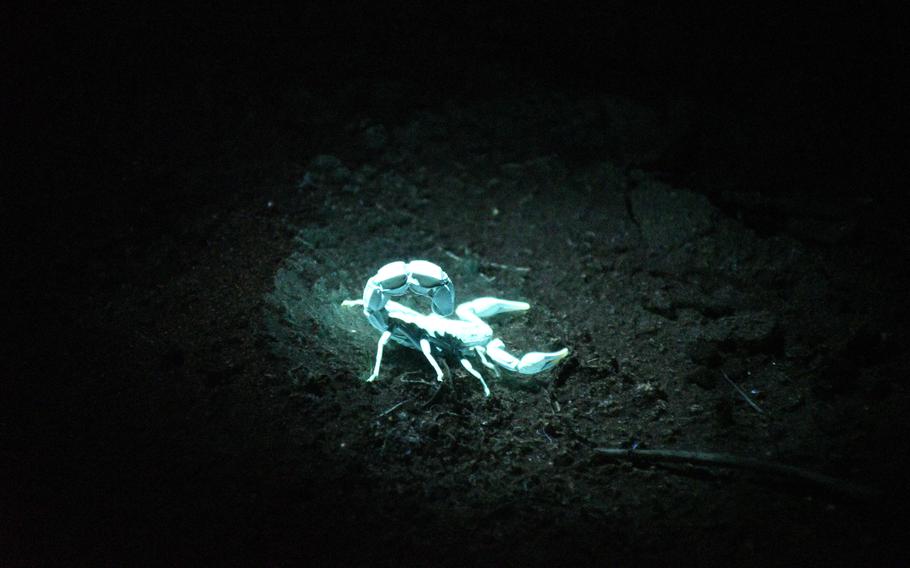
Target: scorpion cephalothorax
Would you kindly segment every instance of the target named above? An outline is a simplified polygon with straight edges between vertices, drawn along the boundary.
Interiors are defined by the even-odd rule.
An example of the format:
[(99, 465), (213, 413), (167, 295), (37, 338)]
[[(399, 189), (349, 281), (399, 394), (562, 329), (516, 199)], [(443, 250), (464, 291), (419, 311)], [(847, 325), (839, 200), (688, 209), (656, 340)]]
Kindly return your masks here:
[[(443, 372), (433, 355), (441, 355), (457, 359), (467, 371), (481, 382), (485, 395), (489, 396), (490, 391), (483, 377), (471, 364), (467, 357), (476, 355), (482, 364), (499, 376), (497, 365), (509, 371), (531, 375), (550, 369), (568, 354), (567, 348), (551, 353), (529, 352), (519, 359), (507, 352), (501, 339), (494, 338), (492, 329), (482, 318), (506, 312), (527, 310), (531, 306), (527, 303), (484, 297), (460, 304), (456, 308), (454, 285), (443, 270), (436, 264), (423, 260), (409, 262), (397, 261), (385, 265), (366, 283), (362, 300), (345, 300), (343, 306), (361, 305), (369, 322), (381, 332), (373, 372), (367, 380), (372, 381), (378, 377), (384, 346), (390, 340), (421, 351), (437, 373), (437, 380), (443, 381)], [(411, 292), (431, 299), (432, 313), (423, 314), (390, 299)]]

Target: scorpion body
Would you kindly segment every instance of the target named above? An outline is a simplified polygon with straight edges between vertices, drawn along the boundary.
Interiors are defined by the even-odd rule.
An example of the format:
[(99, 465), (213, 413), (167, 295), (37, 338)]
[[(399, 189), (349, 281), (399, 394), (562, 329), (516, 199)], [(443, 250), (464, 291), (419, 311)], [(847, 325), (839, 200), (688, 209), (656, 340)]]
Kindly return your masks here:
[[(539, 373), (553, 367), (568, 354), (568, 348), (549, 353), (529, 352), (519, 359), (506, 351), (502, 340), (494, 337), (492, 329), (482, 318), (506, 312), (523, 311), (530, 308), (529, 303), (484, 297), (455, 306), (455, 292), (454, 285), (443, 270), (436, 264), (423, 260), (416, 260), (408, 263), (401, 261), (386, 264), (366, 283), (362, 300), (344, 300), (344, 306), (363, 306), (364, 314), (372, 325), (381, 332), (373, 372), (367, 380), (372, 381), (378, 377), (384, 346), (390, 340), (422, 352), (436, 372), (438, 381), (443, 381), (443, 373), (435, 357), (440, 356), (457, 359), (466, 370), (480, 381), (487, 397), (491, 393), (483, 377), (471, 364), (468, 357), (476, 355), (482, 364), (499, 377), (499, 368), (527, 375)], [(431, 298), (432, 314), (423, 314), (390, 298), (410, 293)]]

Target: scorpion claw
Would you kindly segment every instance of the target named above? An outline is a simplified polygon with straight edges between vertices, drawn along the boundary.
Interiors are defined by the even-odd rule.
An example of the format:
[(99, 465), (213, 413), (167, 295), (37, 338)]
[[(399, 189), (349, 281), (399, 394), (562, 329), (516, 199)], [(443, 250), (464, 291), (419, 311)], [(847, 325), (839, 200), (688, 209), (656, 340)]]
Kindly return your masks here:
[(538, 352), (529, 352), (519, 359), (507, 352), (501, 339), (495, 339), (486, 346), (487, 354), (494, 362), (510, 371), (526, 374), (536, 374), (552, 368), (568, 355), (569, 351), (565, 348), (555, 352), (546, 353)]
[(505, 300), (493, 297), (482, 297), (458, 305), (455, 311), (457, 316), (464, 320), (473, 321), (503, 313), (528, 310), (531, 306), (525, 302)]
[(397, 261), (389, 263), (380, 268), (374, 276), (368, 280), (363, 293), (364, 313), (372, 325), (381, 331), (388, 329), (388, 315), (386, 305), (392, 297), (401, 296), (409, 292), (430, 298), (434, 313), (443, 316), (451, 315), (454, 310), (455, 293), (454, 285), (444, 271), (436, 264), (423, 260), (415, 260), (408, 263)]
[(454, 310), (454, 305), (455, 295), (454, 286), (450, 280), (446, 279), (441, 285), (431, 291), (430, 295), (432, 299), (432, 306), (435, 313), (443, 316), (447, 316), (452, 314)]

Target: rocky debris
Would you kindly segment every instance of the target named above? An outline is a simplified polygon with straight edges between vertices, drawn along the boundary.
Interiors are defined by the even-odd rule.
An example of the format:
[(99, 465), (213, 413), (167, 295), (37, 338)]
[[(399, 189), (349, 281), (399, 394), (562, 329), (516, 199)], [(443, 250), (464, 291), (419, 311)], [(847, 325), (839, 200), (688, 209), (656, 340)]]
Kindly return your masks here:
[(639, 226), (643, 237), (650, 248), (670, 250), (708, 233), (714, 228), (717, 212), (703, 195), (673, 188), (655, 180), (646, 179), (628, 194), (630, 213)]
[[(777, 317), (772, 313), (765, 311), (755, 311), (719, 318), (708, 323), (703, 329), (698, 341), (704, 343), (715, 345), (719, 350), (726, 352), (765, 353), (776, 353), (782, 349), (782, 336), (779, 329)], [(697, 351), (704, 352), (705, 348), (701, 347)]]

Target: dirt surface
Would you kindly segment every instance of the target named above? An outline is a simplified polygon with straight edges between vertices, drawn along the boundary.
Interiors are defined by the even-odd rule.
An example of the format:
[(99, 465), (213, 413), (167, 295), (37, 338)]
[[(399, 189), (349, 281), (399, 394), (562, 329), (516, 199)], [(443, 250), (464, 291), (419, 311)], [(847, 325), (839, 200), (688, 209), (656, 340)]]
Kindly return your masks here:
[[(805, 203), (799, 195), (731, 192), (700, 178), (691, 188), (648, 168), (679, 140), (671, 117), (618, 97), (573, 98), (551, 94), (459, 103), (396, 115), (363, 116), (322, 126), (334, 138), (324, 146), (266, 160), (198, 161), (153, 174), (169, 157), (133, 163), (132, 171), (177, 189), (205, 185), (206, 202), (188, 207), (161, 205), (168, 222), (149, 231), (153, 239), (130, 239), (127, 227), (105, 239), (65, 243), (57, 253), (56, 301), (36, 313), (37, 327), (58, 329), (53, 358), (24, 357), (22, 376), (61, 378), (29, 385), (9, 401), (6, 503), (23, 514), (4, 522), (6, 564), (232, 562), (247, 558), (269, 565), (314, 564), (554, 565), (683, 559), (704, 564), (840, 564), (862, 559), (878, 564), (905, 560), (895, 502), (905, 494), (907, 384), (906, 292), (897, 277), (907, 260), (867, 203)], [(571, 355), (553, 371), (534, 377), (487, 378), (493, 394), (485, 398), (476, 380), (453, 364), (440, 388), (421, 353), (394, 345), (387, 348), (379, 381), (366, 384), (378, 336), (357, 309), (341, 307), (383, 263), (428, 258), (451, 276), (460, 301), (486, 295), (529, 302), (530, 312), (491, 319), (495, 332), (515, 354), (568, 347)], [(595, 448), (666, 449), (727, 453), (797, 466), (869, 488), (878, 495), (862, 498), (750, 470), (605, 459)]]

